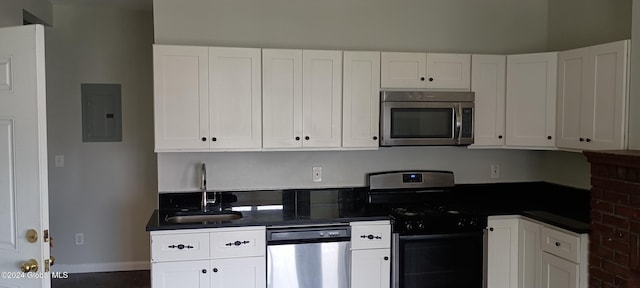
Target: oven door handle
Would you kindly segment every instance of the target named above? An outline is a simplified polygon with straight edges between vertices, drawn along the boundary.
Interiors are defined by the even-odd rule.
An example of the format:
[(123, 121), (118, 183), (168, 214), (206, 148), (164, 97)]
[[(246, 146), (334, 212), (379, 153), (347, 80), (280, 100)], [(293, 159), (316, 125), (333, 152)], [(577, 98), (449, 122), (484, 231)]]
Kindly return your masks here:
[(400, 240), (413, 241), (425, 240), (438, 239), (443, 239), (460, 238), (477, 237), (483, 235), (483, 231), (477, 231), (479, 232), (459, 233), (442, 234), (420, 235), (400, 235), (399, 238)]

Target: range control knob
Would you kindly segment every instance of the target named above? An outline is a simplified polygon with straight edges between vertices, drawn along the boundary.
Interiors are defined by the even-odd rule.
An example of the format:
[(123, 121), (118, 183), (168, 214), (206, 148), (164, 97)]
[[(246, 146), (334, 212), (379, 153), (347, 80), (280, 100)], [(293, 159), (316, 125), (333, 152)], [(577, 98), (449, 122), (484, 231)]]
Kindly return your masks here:
[(458, 227), (462, 227), (466, 226), (466, 224), (464, 220), (465, 219), (460, 219), (457, 224)]
[(417, 222), (417, 229), (422, 230), (424, 230), (425, 226), (423, 221), (421, 220)]
[(405, 229), (408, 231), (412, 231), (413, 229), (413, 224), (409, 222), (408, 221), (405, 225)]

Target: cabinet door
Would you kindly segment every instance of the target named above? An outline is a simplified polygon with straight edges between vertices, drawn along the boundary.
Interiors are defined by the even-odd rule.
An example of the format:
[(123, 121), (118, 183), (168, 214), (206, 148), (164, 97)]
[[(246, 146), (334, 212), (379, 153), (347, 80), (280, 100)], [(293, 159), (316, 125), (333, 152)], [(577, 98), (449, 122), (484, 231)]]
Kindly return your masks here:
[(341, 143), (342, 111), (342, 51), (325, 51), (303, 50), (303, 86), (303, 147), (308, 147), (312, 148), (321, 147), (340, 147)]
[(171, 46), (163, 45), (154, 45), (153, 49), (154, 57), (154, 89), (155, 151), (186, 149), (209, 149), (208, 75), (208, 53), (206, 47)]
[(391, 52), (381, 52), (381, 84), (382, 88), (426, 88), (426, 53), (413, 53)]
[(302, 147), (302, 50), (263, 49), (263, 148), (289, 148)]
[(231, 287), (236, 288), (262, 288), (266, 287), (266, 261), (265, 257), (246, 257), (242, 258), (216, 259), (211, 261), (212, 272), (211, 275), (211, 288), (227, 288)]
[(518, 232), (518, 219), (501, 219), (497, 220), (489, 219), (488, 224), (489, 230), (488, 234), (487, 267), (487, 287), (496, 288), (509, 288), (518, 287)]
[(557, 69), (557, 52), (515, 55), (507, 56), (507, 92), (506, 97), (507, 101), (506, 118), (506, 145), (513, 146), (520, 146), (540, 148), (551, 148), (555, 146), (555, 137)]
[(378, 140), (379, 130), (380, 76), (380, 52), (358, 52), (344, 51), (343, 79), (343, 127), (342, 146), (349, 148), (378, 148)]
[(583, 109), (588, 108), (584, 113), (582, 134), (583, 132), (586, 144), (585, 149), (593, 150), (616, 149), (625, 149), (626, 145), (625, 138), (626, 125), (625, 120), (627, 116), (626, 112), (627, 84), (627, 69), (628, 40), (594, 46), (590, 48), (590, 57), (593, 62), (588, 72), (591, 77), (588, 82), (590, 86), (587, 95)]
[(474, 146), (500, 146), (504, 145), (505, 137), (505, 101), (506, 79), (506, 56), (500, 55), (472, 55), (472, 72), (471, 89), (475, 94)]
[(557, 130), (557, 147), (581, 149), (583, 144), (580, 140), (582, 134), (581, 127), (581, 120), (587, 116), (583, 113), (589, 113), (589, 109), (586, 106), (585, 96), (589, 88), (588, 82), (589, 48), (582, 48), (563, 52), (560, 52), (558, 56), (558, 71)]
[(152, 280), (151, 287), (158, 288), (173, 288), (177, 287), (184, 288), (208, 288), (210, 285), (210, 276), (213, 272), (209, 269), (210, 265), (210, 260), (203, 260), (201, 261), (186, 261), (170, 262), (152, 263), (151, 272), (151, 276)]
[(454, 54), (432, 53), (427, 53), (426, 64), (426, 76), (427, 74), (426, 88), (441, 89), (461, 91), (470, 91), (471, 64), (471, 56), (468, 54)]
[(543, 269), (542, 278), (542, 288), (578, 288), (579, 278), (578, 269), (578, 265), (566, 260), (545, 252), (542, 252), (542, 265)]
[(369, 250), (352, 250), (351, 277), (351, 288), (390, 288), (390, 249), (371, 249)]
[(259, 149), (262, 143), (261, 134), (262, 109), (261, 76), (261, 49), (247, 48), (232, 48), (214, 47), (209, 49), (209, 115), (211, 148), (218, 149)]
[(518, 224), (518, 284), (517, 288), (540, 288), (541, 247), (540, 243), (541, 235), (541, 225), (524, 219), (519, 219)]

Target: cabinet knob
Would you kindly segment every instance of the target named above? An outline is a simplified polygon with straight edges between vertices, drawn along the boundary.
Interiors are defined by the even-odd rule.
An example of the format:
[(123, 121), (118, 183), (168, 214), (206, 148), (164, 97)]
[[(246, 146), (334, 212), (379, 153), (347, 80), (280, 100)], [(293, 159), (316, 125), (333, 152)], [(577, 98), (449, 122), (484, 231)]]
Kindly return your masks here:
[(298, 136), (294, 138), (296, 139), (294, 140), (299, 141), (300, 139), (300, 137)]
[(212, 137), (212, 141), (214, 142), (218, 140), (217, 139), (216, 137)]
[(305, 140), (309, 140), (311, 138), (309, 136), (305, 136)]
[(213, 270), (214, 273), (218, 272), (218, 270), (219, 269), (215, 268)]
[(207, 138), (206, 137), (202, 137), (201, 139), (203, 142), (207, 140)]
[(420, 79), (421, 81), (425, 81), (425, 77), (421, 77)]
[(206, 269), (202, 269), (201, 273), (202, 272), (204, 274), (208, 273), (207, 272), (207, 270)]
[(390, 260), (389, 259), (388, 255), (387, 257), (386, 255), (383, 259), (386, 261)]
[(373, 136), (373, 140), (378, 140), (378, 137), (377, 136)]
[(557, 246), (557, 247), (561, 246), (561, 243), (559, 242), (555, 242), (555, 246)]
[(590, 138), (586, 138), (586, 142), (591, 142), (592, 140)]
[(490, 226), (489, 231), (494, 231), (494, 229), (495, 228), (491, 227)]
[(435, 81), (434, 80), (434, 78), (430, 77), (429, 80), (431, 82)]
[(552, 138), (552, 136), (547, 136), (547, 139), (551, 140)]
[(585, 139), (583, 138), (579, 138), (579, 140), (580, 142), (584, 142)]
[(501, 139), (504, 137), (501, 135), (499, 135), (498, 138)]

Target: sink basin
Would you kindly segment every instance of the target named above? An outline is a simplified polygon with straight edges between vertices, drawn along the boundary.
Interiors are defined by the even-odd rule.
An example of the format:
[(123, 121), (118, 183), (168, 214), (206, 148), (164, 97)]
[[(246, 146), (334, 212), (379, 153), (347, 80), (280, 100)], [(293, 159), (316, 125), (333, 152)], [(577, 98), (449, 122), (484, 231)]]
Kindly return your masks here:
[(197, 223), (208, 222), (219, 222), (236, 220), (242, 218), (242, 214), (238, 212), (222, 212), (224, 213), (208, 214), (202, 214), (180, 215), (173, 216), (167, 218), (166, 221), (170, 224)]

